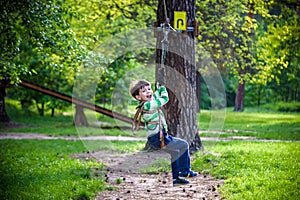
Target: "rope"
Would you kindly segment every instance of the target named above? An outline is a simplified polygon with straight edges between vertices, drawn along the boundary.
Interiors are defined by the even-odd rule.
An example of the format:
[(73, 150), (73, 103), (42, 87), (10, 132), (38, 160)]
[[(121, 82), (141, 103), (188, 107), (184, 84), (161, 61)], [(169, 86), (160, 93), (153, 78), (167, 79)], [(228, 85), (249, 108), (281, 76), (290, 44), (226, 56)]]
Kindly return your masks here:
[(159, 130), (160, 130), (159, 132), (160, 146), (162, 149), (166, 147), (164, 140), (163, 128), (161, 116), (161, 111), (162, 110), (158, 109), (159, 123)]
[(164, 8), (165, 20), (167, 21), (168, 18), (167, 13), (166, 5), (166, 1), (164, 0)]
[(164, 63), (165, 63), (166, 54), (168, 50), (168, 46), (169, 42), (168, 39), (168, 35), (170, 31), (171, 30), (176, 32), (176, 30), (172, 28), (170, 24), (170, 20), (167, 15), (167, 11), (166, 0), (163, 0), (164, 5), (164, 9), (165, 19), (167, 21), (163, 24), (161, 24), (162, 30), (163, 28), (164, 37), (162, 41), (162, 51), (161, 62), (161, 66), (163, 78), (161, 85), (162, 84), (164, 85), (166, 81), (165, 80), (166, 75)]
[(163, 84), (165, 84), (165, 80), (166, 74), (164, 63), (165, 63), (166, 54), (168, 50), (168, 46), (169, 42), (168, 39), (168, 35), (169, 31), (167, 29), (166, 31), (164, 26), (163, 30), (164, 28), (163, 32), (164, 30), (164, 39), (160, 42), (162, 42), (162, 49), (161, 64), (162, 71), (163, 75), (163, 79), (161, 84), (165, 85)]

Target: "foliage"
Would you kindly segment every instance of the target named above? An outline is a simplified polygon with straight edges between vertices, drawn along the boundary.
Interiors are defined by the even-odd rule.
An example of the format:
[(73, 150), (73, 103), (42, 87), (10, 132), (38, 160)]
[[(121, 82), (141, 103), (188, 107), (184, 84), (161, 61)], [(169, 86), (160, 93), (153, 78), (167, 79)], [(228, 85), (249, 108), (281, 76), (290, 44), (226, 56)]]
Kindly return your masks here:
[[(75, 34), (70, 27), (66, 17), (74, 14), (65, 5), (62, 0), (46, 1), (29, 1), (23, 0), (21, 1), (9, 1), (3, 2), (1, 9), (1, 47), (0, 74), (4, 77), (10, 77), (10, 82), (16, 84), (22, 79), (28, 80), (56, 90), (60, 90), (61, 92), (70, 93), (75, 72), (80, 63), (85, 50), (80, 45), (76, 38)], [(42, 116), (46, 107), (51, 109), (53, 115), (56, 108), (61, 108), (67, 105), (63, 102), (35, 92), (26, 90), (19, 88), (14, 88), (8, 95), (23, 102), (23, 106), (28, 107), (34, 103)]]
[(119, 1), (121, 0), (113, 1), (105, 0), (100, 2), (96, 0), (90, 1), (81, 0), (74, 4), (74, 2), (70, 0), (65, 2), (73, 11), (77, 13), (76, 17), (70, 19), (72, 28), (82, 43), (87, 49), (92, 51), (102, 42), (107, 38), (130, 29), (143, 28), (151, 26), (155, 17), (155, 10), (156, 0), (145, 0), (141, 1), (133, 0)]
[(32, 65), (50, 70), (59, 71), (72, 70), (77, 66), (82, 54), (82, 48), (79, 46), (74, 33), (70, 28), (64, 17), (67, 15), (72, 15), (60, 0), (56, 0), (47, 2), (43, 1), (29, 1), (23, 0), (21, 1), (2, 1), (0, 20), (1, 22), (1, 63), (0, 74), (5, 75), (10, 77), (12, 82), (15, 83), (19, 81), (23, 76), (35, 74), (39, 74), (39, 70), (32, 67)]
[[(262, 1), (260, 7), (251, 8), (251, 6), (248, 2), (234, 1), (225, 1), (221, 4), (217, 1), (197, 1), (197, 13), (199, 17), (197, 19), (200, 25), (200, 31), (199, 44), (205, 48), (210, 54), (216, 66), (225, 75), (227, 66), (230, 72), (238, 77), (241, 70), (252, 68), (253, 62), (253, 55), (248, 53), (251, 42), (252, 30), (256, 28), (256, 20), (249, 17), (248, 13), (253, 12), (253, 8), (256, 13), (260, 9), (260, 12), (266, 12), (266, 8), (264, 7)], [(244, 74), (243, 77), (239, 77), (240, 80), (249, 78), (249, 74)], [(250, 74), (250, 71), (246, 72)]]
[(297, 188), (299, 184), (299, 180), (298, 176), (299, 172), (299, 151), (300, 147), (298, 143), (275, 143), (253, 142), (242, 142), (232, 142), (204, 143), (208, 151), (204, 154), (198, 154), (192, 164), (194, 168), (199, 170), (203, 173), (208, 173), (213, 175), (217, 178), (225, 179), (225, 184), (221, 188), (222, 196), (227, 199), (253, 199), (254, 196), (257, 199), (296, 199), (300, 194)]
[[(198, 20), (200, 24), (200, 31), (199, 44), (204, 47), (209, 52), (212, 57), (214, 62), (220, 71), (226, 74), (226, 67), (228, 72), (233, 74), (241, 80), (245, 79), (257, 83), (265, 84), (276, 78), (276, 74), (279, 74), (286, 67), (290, 59), (294, 62), (298, 59), (297, 50), (300, 46), (295, 44), (291, 50), (289, 47), (293, 42), (299, 43), (299, 36), (294, 34), (298, 33), (299, 25), (299, 17), (294, 9), (286, 4), (274, 1), (264, 2), (266, 1), (257, 1), (245, 2), (237, 1), (225, 2), (221, 4), (217, 1), (199, 1), (197, 5)], [(247, 70), (243, 77), (239, 76), (241, 70)], [(274, 11), (279, 5), (281, 11), (275, 13)]]
[[(75, 5), (72, 1), (65, 1), (78, 15), (71, 19), (71, 25), (77, 36), (81, 42), (89, 51), (85, 59), (84, 66), (77, 75), (76, 80), (76, 96), (99, 103), (110, 103), (111, 98), (117, 83), (119, 82), (118, 86), (125, 88), (126, 84), (120, 84), (123, 75), (127, 72), (136, 67), (141, 65), (141, 62), (146, 62), (147, 54), (143, 60), (136, 61), (141, 52), (132, 52), (132, 49), (126, 49), (126, 43), (131, 40), (126, 35), (126, 31), (130, 30), (133, 35), (137, 38), (136, 34), (139, 34), (138, 30), (136, 32), (131, 30), (137, 29), (145, 28), (153, 23), (155, 17), (154, 6), (156, 1), (138, 1), (133, 0), (129, 1), (88, 1), (90, 2), (82, 1)], [(120, 95), (120, 98), (126, 98), (127, 96)], [(127, 106), (119, 105), (123, 109)], [(124, 33), (125, 37), (120, 39)], [(127, 102), (123, 100), (122, 102)]]
[[(114, 54), (113, 48), (121, 49), (130, 38), (125, 38), (112, 46), (106, 45), (108, 40), (112, 40), (120, 34), (132, 29), (131, 34), (139, 35), (138, 28), (151, 27), (156, 18), (157, 0), (145, 1), (130, 0), (126, 1), (85, 1), (81, 0), (75, 3), (70, 0), (65, 1), (57, 0), (49, 2), (38, 2), (21, 0), (17, 2), (11, 1), (3, 2), (1, 19), (1, 47), (0, 74), (10, 75), (13, 82), (17, 82), (21, 77), (62, 92), (71, 94), (76, 71), (76, 79), (83, 88), (88, 88), (91, 84), (85, 80), (99, 80), (97, 94), (90, 99), (103, 102), (110, 98), (121, 75), (135, 67), (143, 65), (154, 52), (125, 52), (113, 61), (107, 60), (104, 56)], [(299, 27), (299, 10), (294, 1), (271, 1), (267, 2), (258, 0), (249, 2), (233, 1), (197, 1), (197, 20), (200, 24), (199, 45), (203, 46), (223, 75), (226, 88), (227, 100), (229, 107), (233, 104), (237, 81), (243, 79), (250, 80), (248, 87), (257, 88), (255, 91), (246, 89), (247, 105), (252, 105), (252, 101), (258, 105), (263, 104), (265, 100), (256, 99), (258, 91), (261, 97), (269, 96), (269, 101), (298, 101), (299, 69), (299, 38), (297, 34)], [(12, 90), (9, 94), (12, 98), (16, 98), (28, 104), (34, 104), (42, 111), (41, 105), (45, 104), (45, 109), (63, 108), (66, 104), (46, 96), (20, 88)], [(210, 98), (204, 93), (202, 108), (209, 108)], [(80, 77), (82, 72), (92, 65), (91, 73), (97, 72), (88, 76)], [(246, 70), (244, 75), (240, 75), (242, 70)], [(84, 64), (80, 63), (84, 58)]]
[(300, 102), (279, 102), (275, 104), (273, 103), (274, 104), (269, 104), (262, 106), (263, 109), (276, 111), (281, 112), (295, 112), (299, 113), (300, 111)]
[[(291, 1), (283, 2), (279, 1), (275, 1), (270, 12), (274, 16), (268, 20), (261, 21), (260, 28), (257, 32), (258, 34), (258, 39), (256, 44), (257, 58), (257, 66), (260, 70), (259, 69), (258, 79), (264, 83), (269, 82), (274, 78), (278, 84), (280, 81), (280, 75), (285, 73), (286, 71), (288, 72), (287, 76), (290, 76), (290, 80), (293, 79), (296, 73), (292, 73), (300, 70), (298, 66), (299, 60), (299, 35), (296, 33), (299, 32), (300, 17), (297, 14), (297, 9), (296, 5)], [(292, 80), (297, 81), (297, 79)], [(293, 71), (291, 74), (291, 70)]]
[[(299, 72), (299, 34), (297, 35), (299, 27), (299, 8), (294, 1), (261, 1), (220, 1), (197, 1), (197, 19), (200, 24), (200, 29), (199, 44), (208, 52), (212, 59), (213, 63), (223, 75), (229, 75), (229, 80), (235, 80), (237, 77), (239, 81), (246, 80), (255, 87), (259, 87), (268, 84), (267, 89), (273, 90), (272, 99), (279, 99), (282, 101), (299, 100), (299, 91), (297, 90), (299, 83), (297, 75)], [(204, 54), (202, 60), (208, 59)], [(246, 91), (246, 96), (248, 95), (248, 91)], [(227, 87), (226, 90), (232, 89)], [(231, 78), (232, 74), (235, 78)]]

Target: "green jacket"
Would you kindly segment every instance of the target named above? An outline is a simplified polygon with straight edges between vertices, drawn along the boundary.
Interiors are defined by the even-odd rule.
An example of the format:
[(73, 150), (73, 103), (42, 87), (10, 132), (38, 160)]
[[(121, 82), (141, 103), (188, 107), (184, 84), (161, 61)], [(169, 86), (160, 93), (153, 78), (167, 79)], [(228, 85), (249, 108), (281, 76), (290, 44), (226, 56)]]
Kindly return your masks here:
[(143, 104), (143, 111), (142, 116), (145, 123), (145, 127), (147, 132), (148, 137), (155, 134), (159, 132), (160, 129), (159, 124), (159, 119), (161, 120), (161, 124), (163, 128), (164, 128), (166, 132), (168, 129), (164, 115), (164, 114), (160, 109), (162, 106), (166, 104), (169, 100), (167, 89), (163, 86), (162, 86), (153, 93), (153, 97), (151, 101), (148, 101)]

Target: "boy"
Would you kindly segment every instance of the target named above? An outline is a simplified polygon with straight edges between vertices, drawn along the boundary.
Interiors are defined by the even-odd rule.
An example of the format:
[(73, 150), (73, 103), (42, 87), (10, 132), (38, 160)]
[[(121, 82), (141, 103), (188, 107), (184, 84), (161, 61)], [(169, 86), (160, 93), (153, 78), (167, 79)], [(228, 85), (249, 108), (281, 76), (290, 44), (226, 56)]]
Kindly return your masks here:
[[(145, 126), (147, 133), (148, 143), (155, 149), (161, 149), (171, 155), (171, 165), (172, 169), (173, 185), (182, 184), (187, 184), (190, 182), (185, 179), (179, 177), (194, 177), (198, 174), (190, 170), (190, 160), (189, 147), (188, 143), (184, 140), (168, 135), (167, 130), (168, 130), (164, 115), (160, 108), (167, 103), (169, 99), (167, 91), (164, 86), (159, 86), (154, 93), (151, 88), (151, 84), (145, 80), (137, 80), (139, 81), (132, 82), (130, 88), (130, 95), (141, 103), (138, 108), (142, 108), (142, 117), (145, 122)], [(164, 139), (163, 143), (164, 147), (161, 147), (160, 130), (162, 132)]]

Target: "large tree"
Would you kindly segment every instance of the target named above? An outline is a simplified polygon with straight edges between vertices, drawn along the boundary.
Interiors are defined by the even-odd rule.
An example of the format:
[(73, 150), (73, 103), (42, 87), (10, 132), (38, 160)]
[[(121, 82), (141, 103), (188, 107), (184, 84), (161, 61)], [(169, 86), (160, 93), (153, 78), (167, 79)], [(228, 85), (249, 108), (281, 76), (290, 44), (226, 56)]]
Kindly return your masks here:
[[(73, 70), (78, 64), (83, 51), (78, 44), (75, 35), (70, 28), (67, 19), (68, 16), (73, 15), (69, 11), (60, 0), (50, 1), (34, 1), (20, 0), (16, 1), (11, 0), (7, 1), (1, 1), (0, 16), (0, 33), (0, 50), (1, 54), (0, 65), (0, 78), (2, 87), (0, 97), (0, 116), (6, 116), (4, 105), (4, 101), (6, 81), (8, 79), (11, 84), (17, 84), (23, 77), (39, 74), (39, 70), (57, 71), (58, 72)], [(6, 117), (1, 117), (1, 122), (10, 120)], [(38, 65), (40, 67), (32, 67)]]
[(264, 86), (266, 85), (273, 90), (274, 100), (279, 101), (299, 101), (300, 97), (299, 85), (300, 69), (299, 65), (300, 61), (300, 38), (299, 34), (300, 28), (300, 4), (293, 0), (281, 1), (278, 0), (274, 2), (270, 11), (272, 18), (263, 20), (260, 24), (257, 34), (258, 35), (256, 44), (257, 58), (257, 67), (259, 70), (255, 77), (256, 83)]
[[(274, 89), (274, 93), (278, 98), (283, 95), (290, 99), (297, 99), (298, 70), (299, 56), (299, 33), (299, 3), (293, 0), (279, 1), (281, 0), (269, 1), (256, 0), (254, 1), (227, 1), (221, 4), (217, 1), (197, 1), (198, 18), (200, 31), (199, 42), (206, 50), (210, 52), (214, 62), (220, 71), (225, 75), (233, 75), (238, 81), (236, 85), (236, 100), (235, 111), (242, 111), (244, 107), (243, 99), (246, 94), (245, 85), (256, 85), (263, 87), (270, 83)], [(279, 89), (281, 85), (283, 89)]]
[[(156, 80), (160, 83), (165, 84), (168, 90), (169, 96), (169, 101), (165, 108), (166, 118), (169, 130), (173, 135), (186, 139), (189, 142), (191, 151), (196, 151), (203, 148), (198, 132), (197, 116), (196, 116), (198, 109), (196, 95), (196, 83), (195, 48), (195, 38), (193, 32), (189, 32), (180, 33), (170, 30), (167, 38), (163, 32), (158, 32), (157, 36), (157, 54), (156, 61), (157, 65), (156, 74)], [(195, 22), (195, 0), (177, 0), (173, 1), (169, 0), (158, 0), (157, 19), (156, 25), (164, 24), (168, 17), (171, 24), (174, 20), (174, 11), (181, 11), (186, 12), (186, 19), (187, 27), (193, 27)], [(167, 52), (164, 51), (166, 44), (168, 48)], [(162, 40), (164, 41), (162, 45)]]

